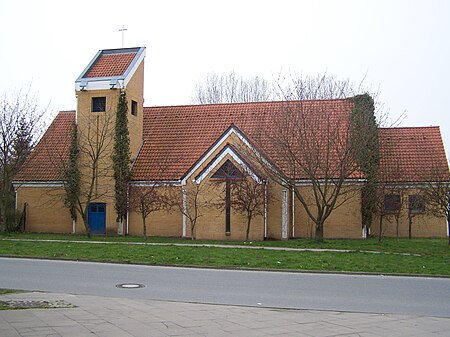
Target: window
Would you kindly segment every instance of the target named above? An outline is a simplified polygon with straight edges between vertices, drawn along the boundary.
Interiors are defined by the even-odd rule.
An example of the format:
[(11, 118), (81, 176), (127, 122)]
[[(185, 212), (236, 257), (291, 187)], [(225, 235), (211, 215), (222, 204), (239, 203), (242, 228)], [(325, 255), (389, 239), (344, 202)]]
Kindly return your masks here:
[(387, 213), (395, 213), (399, 212), (401, 204), (400, 195), (396, 195), (392, 194), (394, 195), (385, 195), (384, 198), (384, 212)]
[(137, 116), (138, 108), (137, 102), (133, 100), (131, 102), (131, 114), (135, 116)]
[(92, 100), (92, 112), (105, 112), (106, 110), (106, 97), (93, 97)]
[(228, 159), (212, 176), (212, 178), (223, 179), (235, 179), (244, 178), (244, 176), (240, 170)]
[(425, 200), (423, 196), (419, 195), (412, 195), (408, 196), (408, 204), (409, 212), (412, 213), (424, 213), (425, 211)]

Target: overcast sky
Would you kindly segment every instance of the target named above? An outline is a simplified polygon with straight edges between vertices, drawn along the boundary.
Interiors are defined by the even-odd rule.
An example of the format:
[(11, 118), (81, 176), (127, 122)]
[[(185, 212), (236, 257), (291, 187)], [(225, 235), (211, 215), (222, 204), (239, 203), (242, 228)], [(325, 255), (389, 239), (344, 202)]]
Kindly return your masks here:
[(404, 113), (403, 126), (440, 125), (448, 157), (450, 150), (450, 124), (447, 117), (450, 111), (450, 0), (407, 1), (336, 1), (233, 0), (221, 1), (114, 1), (32, 1), (2, 0), (0, 7), (1, 50), (0, 55), (0, 93), (11, 93), (31, 87), (31, 92), (36, 95), (40, 106), (49, 106), (49, 112), (54, 115), (58, 110), (76, 109), (74, 82), (99, 49), (121, 48), (122, 38), (119, 28), (126, 26), (125, 47), (145, 46), (147, 50), (145, 65), (145, 106), (189, 104), (196, 83), (211, 72), (221, 73), (233, 70), (244, 76), (261, 76), (270, 80), (276, 78), (280, 72), (310, 75), (325, 73), (358, 83), (364, 78), (365, 86), (380, 93), (380, 99), (394, 120)]

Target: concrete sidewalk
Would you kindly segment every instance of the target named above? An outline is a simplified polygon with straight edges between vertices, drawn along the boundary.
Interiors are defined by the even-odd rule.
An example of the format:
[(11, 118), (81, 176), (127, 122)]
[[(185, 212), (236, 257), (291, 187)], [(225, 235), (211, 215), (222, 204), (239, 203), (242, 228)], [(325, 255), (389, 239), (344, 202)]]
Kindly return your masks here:
[(381, 336), (450, 336), (450, 318), (425, 317), (402, 315), (333, 312), (329, 311), (295, 310), (284, 310), (267, 308), (230, 306), (116, 298), (108, 298), (93, 296), (34, 292), (28, 293), (1, 295), (0, 300), (65, 301), (78, 307), (72, 308), (31, 309), (0, 311), (0, 337), (27, 336), (101, 337), (158, 336), (303, 336), (364, 336), (368, 337)]

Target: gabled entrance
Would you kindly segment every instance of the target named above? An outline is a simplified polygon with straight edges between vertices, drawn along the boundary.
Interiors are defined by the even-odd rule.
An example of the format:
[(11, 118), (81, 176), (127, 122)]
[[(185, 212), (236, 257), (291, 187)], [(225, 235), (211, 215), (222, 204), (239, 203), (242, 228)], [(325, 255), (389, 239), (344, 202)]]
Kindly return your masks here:
[(106, 234), (106, 203), (90, 203), (89, 207), (88, 216), (88, 222), (90, 230), (92, 234)]

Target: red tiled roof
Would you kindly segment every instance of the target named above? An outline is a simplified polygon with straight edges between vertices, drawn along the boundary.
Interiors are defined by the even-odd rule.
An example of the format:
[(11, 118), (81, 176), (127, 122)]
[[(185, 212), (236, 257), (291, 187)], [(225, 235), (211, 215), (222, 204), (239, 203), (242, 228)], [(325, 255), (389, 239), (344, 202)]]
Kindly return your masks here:
[(379, 129), (380, 154), (380, 161), (379, 180), (383, 182), (418, 182), (431, 180), (430, 175), (437, 173), (449, 177), (449, 170), (444, 147), (441, 136), (439, 127), (401, 127), (397, 128), (383, 128)]
[(262, 125), (267, 126), (275, 124), (278, 117), (286, 111), (286, 105), (307, 104), (310, 115), (315, 117), (326, 116), (336, 117), (343, 114), (348, 116), (353, 106), (351, 99), (342, 99), (340, 100), (328, 100), (293, 102), (266, 102), (198, 105), (155, 107), (144, 107), (144, 144), (133, 168), (133, 180), (177, 180), (183, 177), (196, 162), (220, 137), (233, 123), (240, 130), (255, 144), (258, 143), (258, 147), (268, 155), (271, 160), (284, 169), (287, 164), (282, 162), (274, 145), (267, 141), (262, 144), (256, 141)]
[(75, 111), (61, 111), (56, 117), (51, 124), (18, 173), (14, 178), (15, 181), (51, 181), (60, 180), (60, 163), (67, 160), (70, 147), (71, 137), (71, 133), (75, 123)]
[[(144, 108), (144, 144), (133, 167), (133, 180), (180, 180), (233, 124), (254, 144), (277, 165), (285, 170), (287, 165), (279, 155), (274, 145), (267, 141), (255, 142), (262, 124), (269, 128), (285, 109), (287, 102), (261, 102), (253, 103), (150, 107)], [(380, 128), (379, 135), (381, 159), (380, 163), (379, 180), (386, 182), (424, 182), (431, 171), (439, 170), (450, 178), (447, 161), (439, 127), (403, 127), (401, 128)], [(70, 138), (75, 119), (75, 111), (66, 111), (58, 114), (15, 178), (16, 181), (46, 181), (59, 180), (58, 161), (67, 160), (70, 144)], [(322, 119), (323, 114), (329, 116), (351, 113), (351, 100), (304, 101), (312, 107), (322, 107), (314, 112)]]
[(135, 52), (127, 52), (129, 53), (124, 53), (104, 54), (100, 55), (94, 64), (84, 76), (86, 78), (104, 77), (123, 76), (129, 66), (135, 57), (137, 53)]

